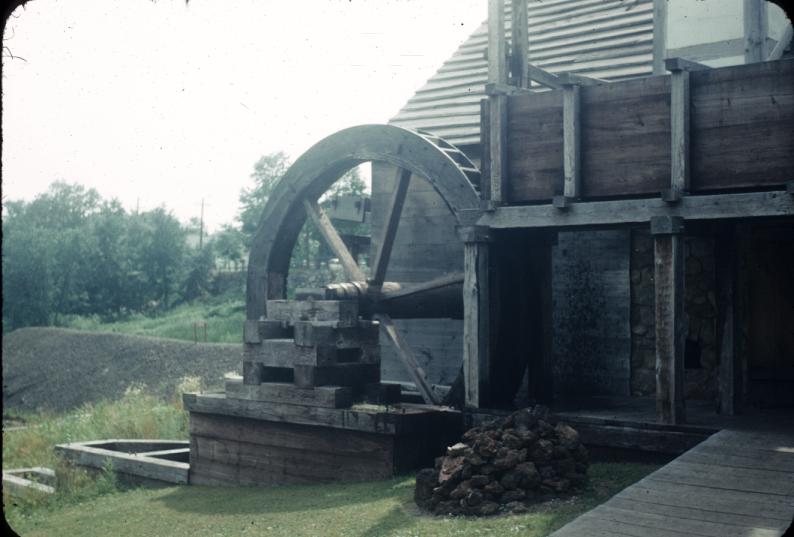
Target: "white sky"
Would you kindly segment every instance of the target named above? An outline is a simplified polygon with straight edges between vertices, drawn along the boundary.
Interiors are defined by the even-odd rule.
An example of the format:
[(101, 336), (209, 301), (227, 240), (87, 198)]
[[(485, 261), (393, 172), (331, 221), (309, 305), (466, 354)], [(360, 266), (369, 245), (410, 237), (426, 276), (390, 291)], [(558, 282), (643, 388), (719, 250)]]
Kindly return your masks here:
[(117, 198), (130, 210), (139, 202), (141, 211), (164, 205), (183, 221), (199, 216), (201, 199), (206, 199), (205, 220), (211, 230), (235, 219), (240, 189), (249, 185), (254, 162), (263, 154), (283, 150), (294, 159), (321, 138), (343, 128), (361, 123), (385, 123), (487, 16), (486, 0), (191, 0), (187, 7), (184, 1), (110, 0), (32, 0), (8, 19), (3, 45), (25, 60), (3, 58), (2, 179), (3, 199), (32, 199), (57, 179), (95, 187), (104, 198)]

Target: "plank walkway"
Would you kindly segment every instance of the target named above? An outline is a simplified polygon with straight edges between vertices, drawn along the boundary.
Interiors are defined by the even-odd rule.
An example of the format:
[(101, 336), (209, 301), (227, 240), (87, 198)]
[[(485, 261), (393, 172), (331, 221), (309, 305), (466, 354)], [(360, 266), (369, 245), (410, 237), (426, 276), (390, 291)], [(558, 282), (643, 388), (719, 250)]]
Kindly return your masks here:
[(717, 433), (645, 478), (624, 490), (605, 503), (584, 514), (554, 533), (549, 537), (660, 537), (664, 536), (743, 537), (781, 537), (794, 519), (794, 426), (788, 431), (744, 431), (727, 429)]

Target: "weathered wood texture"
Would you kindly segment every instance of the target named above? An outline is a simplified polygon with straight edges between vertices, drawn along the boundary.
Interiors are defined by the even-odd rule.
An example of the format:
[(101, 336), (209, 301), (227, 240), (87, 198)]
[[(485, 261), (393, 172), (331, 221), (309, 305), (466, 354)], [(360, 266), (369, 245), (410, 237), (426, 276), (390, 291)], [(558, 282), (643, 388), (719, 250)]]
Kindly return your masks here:
[(783, 184), (792, 178), (791, 170), (794, 166), (794, 59), (693, 72), (690, 76), (691, 111), (690, 119), (691, 146), (690, 155), (692, 169), (691, 188), (696, 191)]
[(285, 423), (210, 413), (190, 412), (191, 451), (190, 480), (192, 484), (215, 485), (258, 485), (339, 481), (345, 482), (387, 478), (432, 463), (432, 457), (456, 436), (460, 434), (458, 416), (446, 413), (413, 411), (413, 417), (421, 422), (413, 434), (394, 435), (394, 431), (365, 432), (326, 425)]
[(684, 299), (684, 257), (682, 236), (676, 233), (654, 235), (655, 326), (656, 330), (656, 373), (657, 417), (661, 423), (677, 424), (684, 422), (684, 398), (683, 387), (685, 338)]
[(557, 246), (552, 257), (554, 319), (554, 378), (555, 392), (559, 395), (628, 395), (630, 387), (630, 355), (631, 351), (629, 265), (629, 234), (626, 229), (559, 233)]
[[(689, 76), (690, 118), (689, 132), (690, 190), (694, 192), (758, 186), (781, 185), (790, 179), (794, 158), (794, 60), (777, 61), (692, 72)], [(655, 195), (669, 187), (671, 171), (671, 76), (656, 76), (581, 88), (581, 157), (582, 195), (589, 199), (614, 196)], [(508, 141), (509, 203), (547, 200), (557, 194), (563, 176), (562, 89), (537, 94), (509, 96)]]
[(488, 240), (484, 237), (480, 240), (466, 242), (464, 249), (464, 261), (465, 277), (463, 291), (464, 303), (463, 350), (464, 398), (466, 406), (475, 408), (486, 405), (489, 401), (491, 356), (490, 333), (491, 324), (489, 306), (491, 280), (489, 274), (490, 265)]
[[(186, 463), (152, 457), (136, 453), (130, 453), (104, 448), (100, 443), (84, 442), (82, 443), (60, 444), (55, 446), (55, 452), (68, 461), (79, 466), (93, 468), (99, 470), (105, 468), (108, 463), (112, 463), (113, 471), (124, 476), (139, 477), (161, 483), (188, 484), (188, 464)], [(104, 444), (112, 444), (120, 441), (104, 441)]]
[(305, 405), (309, 405), (330, 408), (341, 408), (348, 407), (352, 404), (353, 394), (351, 387), (331, 386), (321, 386), (309, 388), (302, 388), (290, 383), (264, 383), (257, 385), (244, 384), (240, 378), (226, 379), (225, 390), (227, 398)]
[[(794, 436), (791, 430), (783, 433), (757, 433), (726, 430), (715, 434), (662, 468), (624, 490), (602, 505), (586, 513), (554, 533), (550, 537), (588, 537), (606, 535), (626, 535), (640, 537), (663, 536), (746, 536), (781, 537), (790, 525), (794, 511)], [(770, 457), (775, 457), (776, 467), (770, 466)], [(777, 451), (771, 446), (782, 446)]]
[(509, 98), (508, 131), (508, 160), (509, 172), (508, 199), (513, 202), (548, 199), (562, 194), (563, 160), (563, 108), (562, 91), (549, 91), (530, 96), (518, 96)]
[(334, 321), (340, 326), (352, 327), (356, 326), (358, 319), (358, 303), (353, 301), (313, 300), (267, 300), (268, 319), (287, 322), (292, 325), (299, 321)]
[[(463, 246), (455, 231), (456, 219), (440, 195), (435, 191), (430, 183), (415, 175), (411, 180), (395, 239), (385, 280), (407, 283), (423, 283), (448, 274), (463, 271)], [(443, 319), (395, 319), (394, 323), (415, 351), (417, 361), (426, 373), (431, 384), (451, 384), (460, 366), (462, 346), (462, 321)], [(373, 210), (371, 259), (380, 246), (385, 228), (384, 217), (395, 185), (396, 171), (394, 167), (381, 163), (373, 163), (372, 206)], [(384, 334), (381, 339), (382, 380), (412, 382), (411, 377)]]

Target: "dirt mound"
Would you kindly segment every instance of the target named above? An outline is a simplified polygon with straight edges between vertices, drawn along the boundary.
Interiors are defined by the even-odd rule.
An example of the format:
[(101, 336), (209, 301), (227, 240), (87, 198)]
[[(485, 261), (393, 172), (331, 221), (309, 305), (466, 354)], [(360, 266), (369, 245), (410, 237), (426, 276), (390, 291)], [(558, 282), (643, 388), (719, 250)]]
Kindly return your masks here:
[(223, 375), (231, 371), (240, 372), (242, 357), (242, 344), (204, 344), (110, 333), (101, 333), (52, 328), (23, 328), (4, 335), (2, 346), (3, 402), (6, 409), (24, 410), (51, 409), (60, 411), (77, 407), (86, 402), (120, 398), (131, 384), (144, 384), (149, 392), (165, 398), (173, 397), (175, 388), (184, 377), (200, 377), (207, 387), (221, 387)]

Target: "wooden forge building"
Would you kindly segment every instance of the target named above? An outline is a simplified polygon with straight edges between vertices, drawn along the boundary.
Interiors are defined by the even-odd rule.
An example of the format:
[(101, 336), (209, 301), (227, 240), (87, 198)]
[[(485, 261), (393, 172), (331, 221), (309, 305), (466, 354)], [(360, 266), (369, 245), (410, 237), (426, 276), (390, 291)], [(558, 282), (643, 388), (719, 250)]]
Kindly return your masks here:
[[(680, 453), (728, 422), (781, 427), (794, 405), (794, 61), (790, 56), (791, 26), (777, 7), (762, 1), (702, 2), (597, 0), (489, 1), (489, 23), (478, 30), (386, 126), (352, 127), (322, 140), (294, 163), (267, 205), (249, 262), (243, 379), (229, 380), (225, 394), (189, 394), (184, 399), (191, 416), (191, 481), (197, 483), (263, 483), (386, 477), (425, 461), (466, 426), (520, 404), (544, 402), (578, 425), (585, 443)], [(359, 268), (316, 200), (345, 170), (373, 161), (372, 244), (369, 275)], [(343, 265), (350, 281), (285, 301), (289, 260), (296, 237), (306, 219), (312, 219)], [(720, 8), (740, 22), (718, 25), (728, 33), (705, 40), (692, 28), (710, 28)], [(426, 404), (405, 403), (392, 385), (381, 381), (411, 382)], [(458, 397), (458, 410), (442, 406)], [(355, 404), (366, 392), (372, 404)]]

